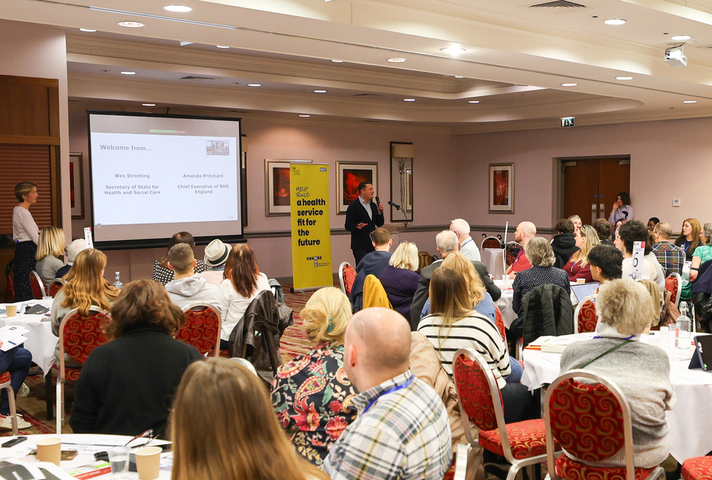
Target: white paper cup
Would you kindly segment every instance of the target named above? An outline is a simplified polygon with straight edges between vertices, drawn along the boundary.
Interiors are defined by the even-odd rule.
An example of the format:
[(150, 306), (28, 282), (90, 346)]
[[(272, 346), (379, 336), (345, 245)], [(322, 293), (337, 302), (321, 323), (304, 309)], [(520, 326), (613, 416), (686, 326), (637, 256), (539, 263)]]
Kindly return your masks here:
[(159, 475), (160, 459), (160, 454), (163, 450), (159, 447), (144, 447), (136, 450), (135, 455), (138, 474), (140, 480), (153, 480), (157, 479)]
[(36, 440), (37, 450), (37, 457), (39, 461), (53, 463), (58, 466), (60, 465), (61, 455), (61, 439), (56, 437), (50, 437)]

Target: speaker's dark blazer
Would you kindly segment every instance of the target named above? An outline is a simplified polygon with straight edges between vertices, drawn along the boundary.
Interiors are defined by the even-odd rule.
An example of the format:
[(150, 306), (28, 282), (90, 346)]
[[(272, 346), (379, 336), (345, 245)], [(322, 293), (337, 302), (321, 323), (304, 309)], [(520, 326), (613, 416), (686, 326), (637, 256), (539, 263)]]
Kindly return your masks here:
[[(369, 217), (367, 212), (361, 204), (358, 198), (350, 204), (346, 212), (345, 229), (351, 232), (351, 250), (360, 250), (373, 251), (374, 249), (369, 234), (377, 228), (384, 225), (384, 215), (378, 213), (378, 208), (372, 200), (369, 205), (372, 211), (372, 219)], [(369, 224), (361, 229), (356, 228), (359, 223), (366, 223)]]

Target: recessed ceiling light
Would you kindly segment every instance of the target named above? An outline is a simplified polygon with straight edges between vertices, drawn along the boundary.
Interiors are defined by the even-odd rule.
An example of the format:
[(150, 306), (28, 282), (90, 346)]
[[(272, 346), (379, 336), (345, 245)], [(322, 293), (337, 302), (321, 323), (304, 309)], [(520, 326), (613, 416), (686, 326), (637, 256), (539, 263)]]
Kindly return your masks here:
[(478, 104), (481, 102), (478, 100), (469, 100), (468, 103), (471, 104)]
[(633, 77), (631, 76), (618, 76), (617, 75), (616, 80), (625, 81), (633, 80)]
[(456, 79), (462, 79), (465, 77), (463, 76), (455, 76)]
[(332, 58), (331, 62), (336, 63), (341, 63), (345, 62), (343, 60), (333, 59)]
[(387, 61), (393, 63), (402, 63), (407, 61), (407, 59), (399, 57), (391, 57), (393, 58), (388, 58)]
[(168, 5), (163, 7), (163, 9), (170, 12), (183, 13), (191, 12), (192, 8), (187, 6), (179, 5)]
[(404, 101), (407, 102), (415, 102), (415, 99), (413, 98), (404, 98)]
[(441, 51), (453, 55), (457, 55), (465, 52), (467, 50), (463, 48), (455, 46), (450, 46), (452, 47), (442, 48)]
[(123, 75), (134, 75), (137, 73), (133, 71), (121, 71), (120, 73)]
[(154, 107), (157, 105), (154, 103), (143, 103), (142, 106), (149, 107)]
[(697, 100), (684, 100), (683, 103), (688, 104), (693, 104), (697, 103)]
[(613, 19), (608, 19), (603, 22), (607, 25), (616, 26), (627, 24), (626, 23), (626, 19), (615, 18)]
[(260, 87), (263, 85), (259, 83), (248, 83), (247, 85), (250, 87)]
[(89, 33), (93, 33), (97, 31), (95, 29), (83, 28), (78, 29), (82, 32)]
[(577, 83), (562, 83), (561, 86), (566, 87), (572, 87), (577, 86)]
[(323, 93), (327, 93), (327, 90), (322, 89), (321, 89), (314, 90), (314, 93), (323, 94)]
[(140, 22), (128, 21), (121, 21), (123, 22), (119, 22), (116, 24), (123, 27), (132, 28), (140, 28), (145, 26), (146, 25)]
[(216, 45), (216, 48), (223, 49), (228, 49), (231, 47), (227, 46), (221, 45)]
[(299, 117), (304, 118), (308, 118), (311, 116), (308, 114), (300, 114)]
[(686, 41), (691, 40), (692, 37), (689, 35), (678, 35), (671, 37), (671, 40), (676, 41)]

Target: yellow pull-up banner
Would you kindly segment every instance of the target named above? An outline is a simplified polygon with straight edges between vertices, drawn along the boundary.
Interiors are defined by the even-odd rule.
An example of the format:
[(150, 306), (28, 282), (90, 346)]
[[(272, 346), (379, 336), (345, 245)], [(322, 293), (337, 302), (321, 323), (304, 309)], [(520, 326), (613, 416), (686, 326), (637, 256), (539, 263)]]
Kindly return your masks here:
[(329, 183), (328, 164), (290, 164), (291, 231), (292, 245), (293, 281), (295, 290), (310, 289), (333, 285), (331, 253), (329, 209)]

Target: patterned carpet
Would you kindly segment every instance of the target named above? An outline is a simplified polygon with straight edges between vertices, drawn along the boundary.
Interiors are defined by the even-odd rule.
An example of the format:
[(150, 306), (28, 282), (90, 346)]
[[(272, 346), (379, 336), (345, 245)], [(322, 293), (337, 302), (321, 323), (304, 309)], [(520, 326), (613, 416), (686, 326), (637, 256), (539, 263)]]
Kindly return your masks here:
[[(24, 419), (32, 424), (32, 428), (21, 431), (21, 434), (44, 434), (55, 433), (55, 420), (48, 421), (46, 411), (46, 399), (44, 379), (41, 374), (26, 378), (26, 382), (30, 389), (30, 396), (23, 398), (17, 399), (18, 411)], [(294, 325), (286, 329), (280, 343), (280, 352), (283, 361), (287, 361), (312, 349), (313, 345), (307, 337), (303, 327), (303, 322), (299, 315), (301, 311), (313, 292), (301, 293), (289, 293), (292, 285), (286, 284), (282, 286), (285, 293), (285, 303), (294, 310)], [(74, 396), (74, 385), (70, 383), (65, 387), (66, 409), (65, 424), (62, 428), (62, 433), (71, 433), (71, 428), (68, 423), (68, 411)], [(56, 387), (57, 369), (53, 369), (53, 392)], [(0, 430), (0, 436), (6, 436), (11, 435), (11, 430)]]

